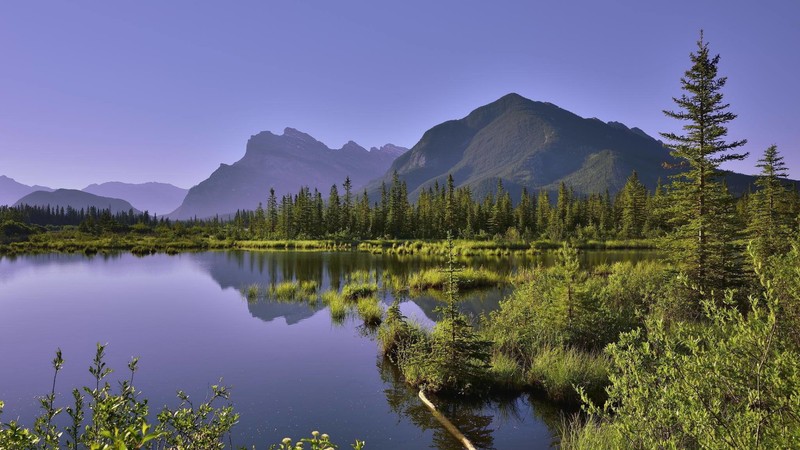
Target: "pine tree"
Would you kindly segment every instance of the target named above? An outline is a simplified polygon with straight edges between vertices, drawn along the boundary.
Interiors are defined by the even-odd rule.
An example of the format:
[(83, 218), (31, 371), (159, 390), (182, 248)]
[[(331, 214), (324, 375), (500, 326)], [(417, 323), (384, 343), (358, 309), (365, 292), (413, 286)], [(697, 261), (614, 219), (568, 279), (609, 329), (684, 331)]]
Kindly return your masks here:
[(789, 250), (792, 223), (794, 218), (792, 213), (790, 191), (781, 180), (787, 176), (787, 168), (775, 145), (766, 149), (763, 156), (758, 165), (762, 170), (755, 184), (761, 189), (753, 194), (750, 203), (750, 217), (748, 229), (748, 235), (753, 241), (753, 249), (758, 259), (763, 260), (768, 257)]
[(621, 237), (626, 239), (637, 238), (641, 238), (647, 214), (647, 191), (644, 185), (640, 182), (637, 172), (634, 170), (620, 193), (621, 219)]
[(325, 222), (328, 234), (334, 234), (348, 227), (344, 226), (343, 227), (344, 221), (342, 220), (343, 212), (340, 202), (337, 185), (333, 184), (330, 189), (325, 216)]
[(727, 124), (737, 117), (728, 110), (729, 104), (723, 102), (722, 90), (728, 78), (718, 76), (719, 54), (711, 58), (708, 45), (701, 32), (697, 50), (690, 55), (692, 65), (681, 80), (683, 92), (682, 97), (673, 99), (679, 107), (678, 111), (664, 111), (666, 116), (686, 122), (683, 126), (684, 134), (660, 133), (668, 142), (672, 156), (680, 161), (681, 173), (673, 177), (671, 195), (674, 231), (667, 242), (676, 264), (688, 277), (691, 283), (707, 294), (712, 290), (731, 285), (727, 281), (737, 276), (736, 264), (727, 257), (732, 254), (733, 236), (726, 234), (730, 229), (720, 216), (729, 196), (719, 181), (718, 166), (723, 162), (743, 159), (748, 155), (730, 152), (745, 144), (746, 140), (726, 142)]

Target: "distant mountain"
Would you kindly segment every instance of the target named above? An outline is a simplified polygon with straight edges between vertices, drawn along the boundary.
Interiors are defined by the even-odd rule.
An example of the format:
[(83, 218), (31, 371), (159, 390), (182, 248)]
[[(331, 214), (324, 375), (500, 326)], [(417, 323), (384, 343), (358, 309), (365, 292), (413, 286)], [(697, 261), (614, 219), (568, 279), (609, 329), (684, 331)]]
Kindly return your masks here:
[[(436, 182), (443, 186), (451, 173), (457, 187), (468, 185), (478, 197), (494, 191), (499, 178), (515, 199), (524, 187), (531, 191), (546, 190), (555, 191), (562, 181), (580, 194), (609, 191), (613, 194), (623, 187), (628, 176), (636, 169), (641, 180), (650, 190), (654, 189), (659, 178), (666, 183), (672, 171), (665, 168), (664, 163), (674, 161), (663, 144), (640, 130), (617, 122), (606, 123), (596, 118), (586, 119), (549, 103), (533, 101), (516, 94), (509, 94), (492, 103), (478, 108), (462, 119), (445, 122), (428, 130), (411, 150), (398, 157), (383, 177), (370, 183), (368, 188), (373, 196), (379, 189), (382, 181), (390, 184), (394, 170), (406, 182), (412, 199)], [(725, 178), (732, 192), (744, 192), (753, 181), (753, 176), (732, 174)]]
[(92, 184), (81, 190), (100, 196), (123, 199), (131, 203), (136, 209), (160, 215), (166, 214), (178, 208), (189, 190), (165, 183), (152, 182), (136, 184), (117, 182), (107, 182), (100, 184)]
[(132, 209), (136, 212), (139, 212), (129, 202), (119, 199), (99, 196), (78, 190), (68, 189), (58, 189), (51, 192), (40, 191), (34, 192), (23, 197), (16, 202), (14, 206), (25, 204), (32, 206), (37, 206), (66, 207), (70, 206), (78, 210), (93, 207), (100, 209), (110, 209), (112, 213), (123, 212), (127, 212)]
[(276, 135), (270, 132), (262, 132), (251, 137), (248, 141), (244, 157), (231, 165), (223, 164), (205, 180), (190, 189), (183, 202), (169, 217), (174, 219), (203, 218), (233, 213), (238, 209), (255, 209), (260, 202), (266, 205), (270, 188), (274, 188), (277, 196), (297, 192), (301, 186), (319, 189), (327, 199), (331, 185), (338, 184), (340, 192), (343, 181), (348, 175), (352, 182), (354, 194), (371, 179), (381, 176), (395, 159), (407, 149), (389, 144), (369, 151), (351, 141), (338, 150), (331, 149), (309, 135), (287, 127), (282, 135)]
[(37, 185), (29, 186), (18, 182), (13, 179), (6, 176), (0, 176), (0, 205), (12, 205), (21, 198), (35, 191), (52, 191), (52, 188)]

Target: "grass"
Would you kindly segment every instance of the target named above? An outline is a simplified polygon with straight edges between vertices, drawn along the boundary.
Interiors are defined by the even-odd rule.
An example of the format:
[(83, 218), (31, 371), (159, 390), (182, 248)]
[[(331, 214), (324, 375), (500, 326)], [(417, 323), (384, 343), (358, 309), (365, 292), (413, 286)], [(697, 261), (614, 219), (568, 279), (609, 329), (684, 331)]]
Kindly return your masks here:
[(348, 303), (344, 297), (336, 291), (332, 290), (323, 292), (321, 297), (324, 304), (328, 306), (330, 311), (331, 319), (335, 322), (339, 323), (345, 319), (348, 311)]
[(250, 302), (254, 302), (258, 299), (261, 289), (259, 285), (254, 283), (255, 284), (251, 284), (244, 288), (243, 292), (243, 296)]
[(505, 391), (520, 391), (525, 385), (524, 373), (523, 369), (515, 358), (500, 352), (495, 352), (492, 356), (490, 363), (489, 376), (494, 386), (499, 389)]
[[(457, 273), (459, 288), (463, 290), (475, 289), (495, 286), (508, 280), (498, 273), (481, 267), (477, 269), (473, 268), (466, 268)], [(428, 269), (410, 275), (408, 278), (408, 284), (411, 289), (418, 290), (425, 290), (429, 289), (438, 290), (442, 290), (446, 288), (448, 278), (448, 274), (439, 269)]]
[(629, 443), (619, 430), (608, 423), (591, 417), (584, 421), (577, 416), (568, 421), (564, 421), (561, 426), (561, 435), (559, 448), (563, 450), (588, 450), (619, 449), (631, 447)]
[(378, 298), (373, 296), (360, 298), (358, 301), (356, 309), (360, 317), (367, 326), (376, 326), (381, 323), (383, 316), (383, 310), (379, 303)]
[(377, 292), (378, 288), (377, 283), (352, 282), (346, 284), (342, 289), (342, 296), (348, 300), (357, 300), (361, 298), (371, 297)]
[(316, 295), (318, 284), (315, 280), (309, 280), (299, 281), (294, 280), (290, 281), (284, 281), (274, 285), (270, 289), (270, 296), (276, 300), (281, 301), (292, 301), (307, 300), (309, 301), (316, 300)]
[(600, 353), (584, 351), (572, 348), (556, 347), (543, 347), (533, 359), (527, 375), (527, 383), (540, 388), (547, 394), (549, 398), (557, 402), (576, 404), (580, 402), (580, 397), (574, 387), (581, 386), (592, 399), (598, 400), (604, 398), (604, 388), (608, 378), (609, 360)]

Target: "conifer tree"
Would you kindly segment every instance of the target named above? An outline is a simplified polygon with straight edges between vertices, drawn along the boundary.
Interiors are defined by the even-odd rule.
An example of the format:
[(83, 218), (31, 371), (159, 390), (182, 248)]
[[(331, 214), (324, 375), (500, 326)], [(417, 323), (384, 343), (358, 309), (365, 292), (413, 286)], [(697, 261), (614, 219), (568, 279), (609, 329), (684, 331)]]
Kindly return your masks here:
[(624, 238), (641, 238), (643, 231), (647, 213), (646, 209), (647, 205), (647, 191), (644, 185), (640, 181), (637, 173), (635, 169), (628, 179), (620, 194), (621, 218), (621, 236)]
[(723, 101), (722, 89), (728, 78), (718, 76), (719, 54), (712, 57), (701, 33), (696, 52), (690, 55), (692, 65), (681, 80), (683, 92), (682, 97), (673, 99), (678, 107), (677, 111), (664, 110), (666, 116), (685, 122), (683, 127), (684, 134), (660, 133), (668, 141), (667, 146), (683, 171), (674, 177), (671, 186), (671, 201), (674, 230), (667, 242), (675, 263), (688, 277), (691, 283), (707, 294), (714, 290), (730, 285), (727, 281), (738, 276), (737, 264), (730, 257), (733, 253), (732, 244), (734, 237), (726, 233), (731, 229), (721, 216), (730, 196), (720, 183), (718, 168), (722, 162), (744, 159), (748, 154), (731, 153), (737, 148), (745, 144), (745, 140), (726, 142), (727, 124), (737, 117), (728, 111), (729, 105)]
[(772, 255), (784, 252), (789, 249), (792, 223), (794, 218), (792, 214), (790, 192), (781, 180), (787, 176), (787, 169), (783, 161), (783, 157), (779, 155), (776, 144), (766, 149), (763, 156), (758, 165), (762, 170), (755, 184), (761, 189), (752, 196), (749, 209), (751, 210), (748, 231), (749, 236), (753, 241), (753, 249), (758, 259), (762, 260)]

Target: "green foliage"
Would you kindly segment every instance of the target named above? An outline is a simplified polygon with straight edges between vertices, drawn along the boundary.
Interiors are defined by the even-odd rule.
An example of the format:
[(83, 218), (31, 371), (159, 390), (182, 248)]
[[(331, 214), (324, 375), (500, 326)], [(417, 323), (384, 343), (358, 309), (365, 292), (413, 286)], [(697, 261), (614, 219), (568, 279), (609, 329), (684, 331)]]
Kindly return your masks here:
[[(301, 450), (305, 449), (316, 450), (332, 450), (339, 447), (330, 440), (329, 434), (321, 434), (317, 431), (312, 431), (310, 438), (303, 438), (295, 442), (294, 442), (292, 438), (287, 437), (282, 440), (281, 443), (270, 445), (269, 450)], [(361, 450), (366, 447), (365, 441), (356, 440), (351, 446), (354, 450)], [(305, 447), (306, 443), (311, 447)]]
[[(149, 424), (149, 408), (146, 400), (140, 399), (133, 385), (133, 378), (138, 368), (138, 358), (134, 358), (128, 365), (130, 374), (127, 380), (121, 381), (118, 394), (113, 392), (107, 378), (113, 371), (104, 362), (105, 346), (98, 344), (93, 362), (89, 369), (94, 379), (94, 385), (72, 390), (73, 404), (65, 408), (55, 408), (56, 379), (65, 362), (59, 349), (53, 362), (54, 375), (52, 392), (39, 400), (43, 411), (35, 420), (33, 430), (22, 427), (16, 421), (0, 422), (0, 448), (17, 449), (52, 449), (65, 448), (110, 449), (201, 448), (205, 449), (224, 448), (223, 438), (238, 421), (238, 414), (233, 413), (232, 405), (218, 407), (213, 404), (230, 397), (227, 388), (218, 385), (212, 386), (212, 396), (195, 408), (191, 403), (187, 395), (179, 391), (181, 406), (175, 410), (165, 409), (158, 414), (158, 424)], [(71, 423), (60, 430), (55, 424), (55, 418), (65, 410)], [(91, 420), (86, 422), (86, 407), (91, 411)], [(0, 414), (4, 405), (0, 401)]]
[(483, 389), (488, 374), (491, 343), (477, 333), (468, 319), (458, 308), (458, 269), (455, 268), (452, 250), (452, 239), (447, 239), (450, 250), (446, 273), (448, 278), (447, 289), (448, 301), (445, 307), (438, 309), (443, 317), (434, 327), (431, 333), (423, 335), (417, 340), (398, 349), (396, 360), (407, 382), (430, 392), (442, 392), (456, 394), (474, 393)]
[(618, 343), (610, 346), (608, 352), (612, 362), (608, 400), (603, 409), (591, 405), (590, 412), (607, 421), (635, 448), (796, 448), (800, 443), (800, 371), (800, 357), (795, 346), (779, 333), (780, 294), (775, 291), (771, 282), (765, 281), (763, 297), (751, 299), (750, 309), (746, 315), (732, 308), (704, 300), (703, 305), (708, 323), (704, 327), (688, 322), (678, 322), (667, 329), (662, 321), (648, 320), (646, 331), (637, 330), (624, 334)]
[[(482, 334), (493, 343), (496, 360), (498, 354), (513, 360), (520, 367), (524, 386), (541, 389), (554, 401), (572, 403), (579, 401), (575, 386), (583, 386), (595, 400), (604, 398), (603, 388), (607, 382), (608, 360), (597, 352), (607, 345), (616, 341), (620, 333), (634, 329), (642, 324), (645, 316), (654, 310), (661, 311), (655, 305), (670, 304), (664, 297), (663, 288), (670, 275), (668, 268), (656, 262), (634, 264), (618, 263), (608, 266), (598, 266), (591, 272), (580, 269), (576, 249), (566, 246), (559, 251), (555, 266), (548, 268), (535, 268), (520, 276), (516, 290), (500, 304), (500, 308), (484, 319)], [(506, 383), (502, 377), (492, 381), (498, 387), (503, 389)]]

